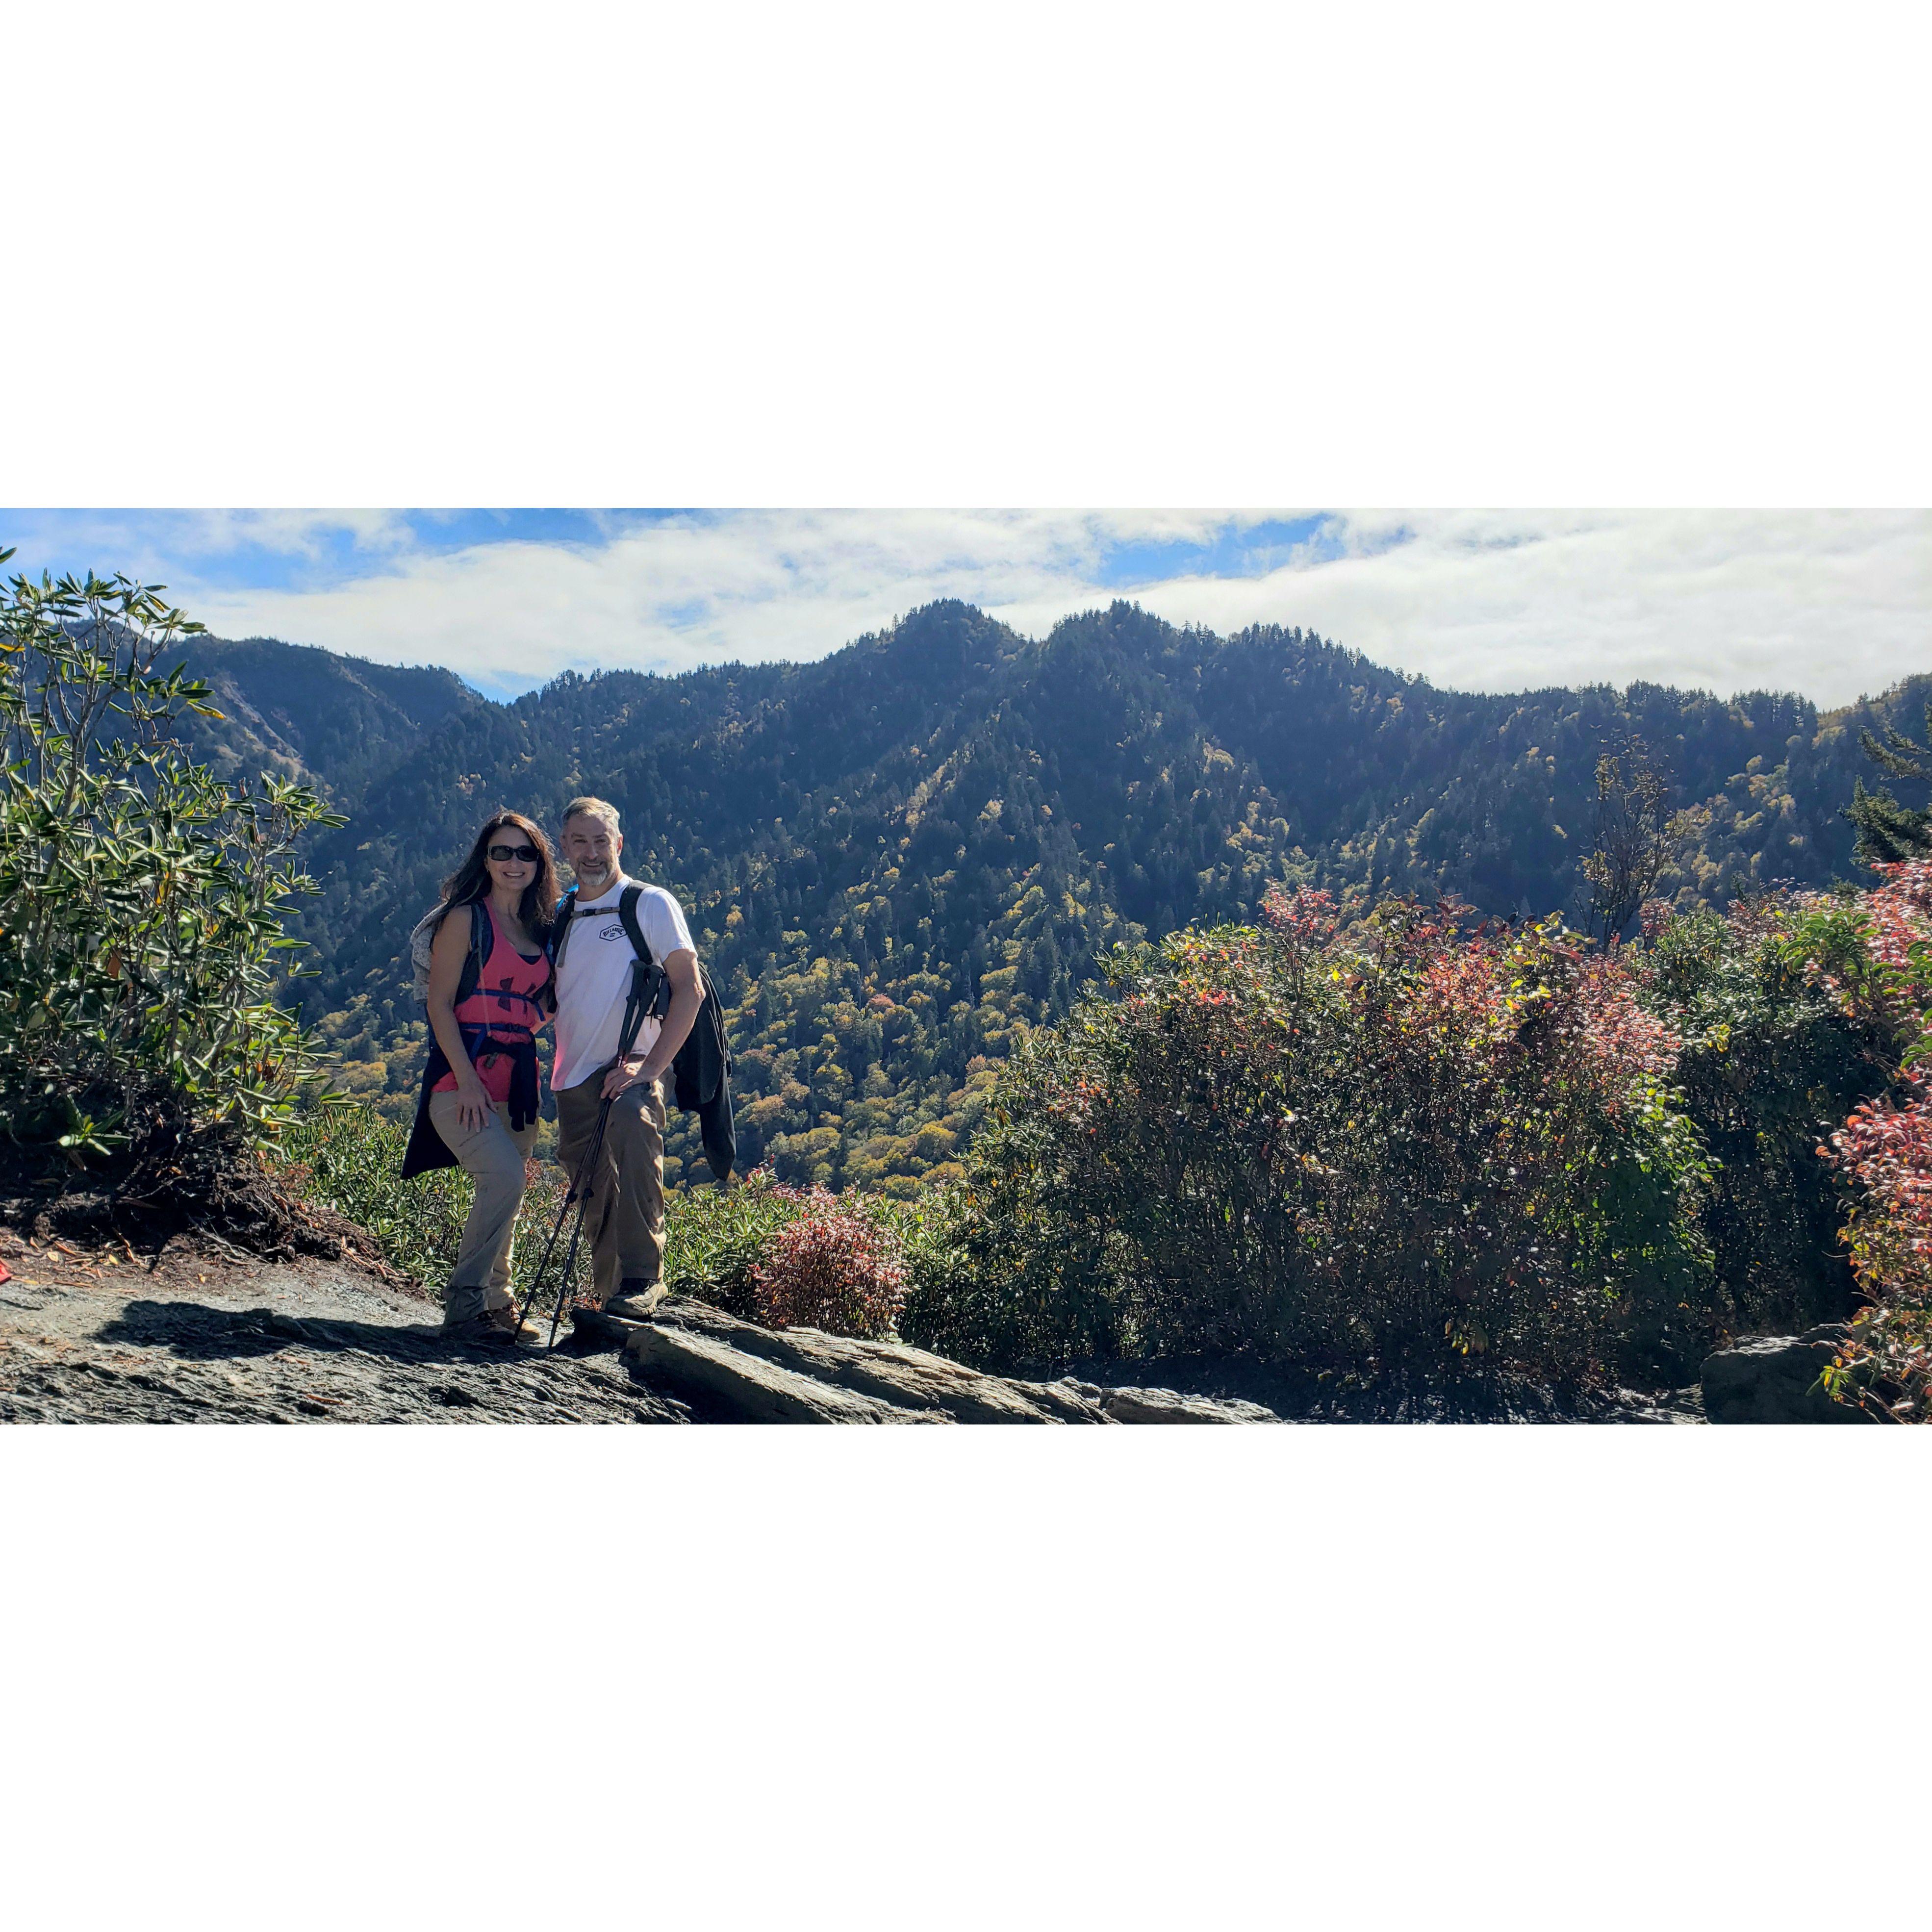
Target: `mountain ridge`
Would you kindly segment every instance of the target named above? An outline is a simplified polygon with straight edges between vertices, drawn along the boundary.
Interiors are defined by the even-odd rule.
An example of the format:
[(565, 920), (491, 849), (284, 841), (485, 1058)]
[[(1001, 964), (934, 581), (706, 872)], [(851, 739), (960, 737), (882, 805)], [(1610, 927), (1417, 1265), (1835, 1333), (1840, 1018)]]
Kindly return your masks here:
[[(950, 1166), (976, 1119), (994, 1067), (1028, 1028), (1063, 1016), (1108, 947), (1196, 922), (1250, 918), (1272, 881), (1324, 886), (1348, 902), (1390, 890), (1456, 892), (1495, 914), (1545, 914), (1574, 899), (1598, 752), (1636, 731), (1670, 766), (1679, 796), (1710, 817), (1667, 890), (1685, 901), (1720, 900), (1780, 878), (1817, 885), (1851, 870), (1851, 830), (1836, 815), (1862, 772), (1858, 728), (1916, 721), (1932, 677), (1829, 714), (1794, 694), (1744, 692), (1729, 700), (1646, 683), (1490, 695), (1445, 692), (1302, 630), (1255, 626), (1224, 639), (1117, 602), (1029, 640), (970, 605), (936, 603), (812, 663), (718, 665), (686, 673), (575, 672), (505, 704), (480, 697), (446, 670), (396, 671), (322, 652), (287, 663), (307, 681), (292, 707), (269, 641), (193, 650), (248, 706), (207, 736), (238, 764), (256, 745), (310, 770), (352, 823), (316, 844), (312, 865), (324, 890), (294, 920), (320, 975), (296, 986), (306, 1014), (344, 1053), (346, 1084), (392, 1111), (404, 1103), (424, 1049), (400, 954), (410, 926), (490, 808), (509, 804), (550, 823), (574, 791), (609, 796), (625, 815), (627, 869), (676, 890), (731, 1009), (746, 1156), (770, 1155), (786, 1178), (908, 1190)], [(673, 1136), (672, 1178), (704, 1176), (682, 1132)], [(321, 717), (334, 679), (345, 717)]]

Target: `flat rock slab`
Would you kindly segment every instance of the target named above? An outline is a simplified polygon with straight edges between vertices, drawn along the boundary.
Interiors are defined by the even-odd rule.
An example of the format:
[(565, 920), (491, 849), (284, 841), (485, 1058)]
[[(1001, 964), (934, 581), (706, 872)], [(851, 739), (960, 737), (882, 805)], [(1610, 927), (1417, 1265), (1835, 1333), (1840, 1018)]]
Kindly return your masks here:
[(1834, 1359), (1849, 1330), (1844, 1324), (1826, 1324), (1795, 1336), (1751, 1336), (1706, 1359), (1700, 1372), (1705, 1415), (1712, 1424), (1876, 1424), (1879, 1418), (1854, 1406), (1836, 1402), (1818, 1385), (1821, 1372)]
[(215, 1298), (242, 1281), (213, 1284), (196, 1292), (125, 1292), (122, 1286), (19, 1278), (0, 1288), (0, 1422), (687, 1422), (690, 1412), (613, 1359), (451, 1341), (440, 1333), (434, 1308), (421, 1300), (361, 1294), (343, 1281), (245, 1282), (248, 1288), (279, 1288), (302, 1312)]
[(1169, 1390), (1123, 1388), (1106, 1390), (1101, 1405), (1108, 1419), (1121, 1424), (1225, 1424), (1280, 1421), (1274, 1412), (1256, 1403), (1185, 1395)]
[(690, 1329), (652, 1322), (638, 1324), (624, 1351), (650, 1381), (668, 1384), (680, 1396), (701, 1405), (717, 1420), (752, 1423), (909, 1424), (948, 1422), (952, 1418), (934, 1410), (907, 1408), (826, 1382)]
[(628, 1322), (584, 1310), (576, 1314), (579, 1328), (622, 1346), (644, 1376), (715, 1419), (747, 1421), (860, 1422), (900, 1421), (976, 1424), (1251, 1423), (1280, 1419), (1258, 1404), (1222, 1402), (1160, 1390), (1105, 1389), (1074, 1382), (1029, 1382), (986, 1375), (953, 1360), (897, 1342), (859, 1340), (802, 1328), (777, 1331), (741, 1320), (690, 1298), (672, 1298), (649, 1322)]
[(703, 1303), (682, 1298), (666, 1304), (655, 1325), (702, 1336), (716, 1344), (860, 1396), (937, 1419), (956, 1422), (1038, 1424), (1102, 1420), (1097, 1405), (1071, 1392), (991, 1377), (946, 1358), (898, 1343), (860, 1340), (806, 1328), (773, 1330), (736, 1319)]

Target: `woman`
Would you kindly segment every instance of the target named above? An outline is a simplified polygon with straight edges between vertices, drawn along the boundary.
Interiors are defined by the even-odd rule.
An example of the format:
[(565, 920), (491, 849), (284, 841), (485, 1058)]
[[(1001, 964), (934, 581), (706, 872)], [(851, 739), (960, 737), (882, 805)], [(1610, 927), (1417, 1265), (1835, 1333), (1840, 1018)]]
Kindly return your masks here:
[(551, 1010), (551, 968), (544, 946), (559, 895), (555, 860), (544, 831), (523, 814), (504, 811), (488, 821), (462, 867), (446, 882), (431, 951), (426, 1008), (435, 1041), (423, 1078), (417, 1118), (403, 1168), (404, 1175), (459, 1163), (475, 1181), (475, 1198), (445, 1297), (445, 1329), (480, 1335), (517, 1334), (510, 1267), (512, 1232), (524, 1188), (525, 1162), (537, 1131), (538, 1103), (535, 1033)]

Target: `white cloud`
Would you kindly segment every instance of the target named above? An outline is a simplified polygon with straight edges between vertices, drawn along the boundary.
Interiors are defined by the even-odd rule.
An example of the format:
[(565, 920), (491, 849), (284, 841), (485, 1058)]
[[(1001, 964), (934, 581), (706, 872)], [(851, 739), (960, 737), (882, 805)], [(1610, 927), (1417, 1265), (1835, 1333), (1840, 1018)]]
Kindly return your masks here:
[(324, 556), (330, 536), (348, 537), (359, 550), (378, 553), (401, 550), (411, 542), (412, 532), (405, 516), (396, 510), (208, 509), (182, 512), (184, 548), (190, 554), (219, 554), (250, 548), (310, 558)]
[(1343, 531), (1348, 553), (1334, 562), (1279, 571), (1254, 582), (1196, 580), (1149, 587), (1142, 601), (1166, 616), (1226, 629), (1258, 618), (1310, 626), (1376, 658), (1456, 688), (1496, 691), (1641, 679), (1729, 693), (1756, 687), (1790, 688), (1834, 704), (1932, 667), (1932, 518), (1921, 512), (1426, 512), (1348, 518)]
[(438, 662), (486, 685), (528, 682), (568, 668), (626, 665), (677, 670), (718, 660), (818, 657), (934, 598), (956, 596), (992, 608), (1091, 585), (1109, 547), (1119, 542), (1207, 542), (1225, 517), (1221, 512), (892, 512), (765, 511), (686, 515), (622, 531), (599, 547), (507, 541), (400, 559), (388, 572), (313, 591), (197, 589), (194, 611), (222, 635), (268, 634), (394, 662)]
[[(1301, 626), (1443, 685), (1493, 690), (1641, 678), (1729, 692), (1760, 686), (1794, 688), (1832, 704), (1932, 665), (1932, 518), (1919, 512), (1383, 512), (1343, 513), (1328, 526), (1328, 543), (1253, 577), (1189, 576), (1110, 589), (1100, 583), (1106, 559), (1120, 543), (1209, 542), (1229, 520), (1224, 512), (753, 512), (694, 514), (616, 530), (600, 546), (504, 540), (434, 555), (411, 549), (400, 521), (375, 512), (355, 531), (387, 556), (380, 572), (313, 591), (229, 589), (171, 578), (176, 593), (221, 635), (269, 634), (394, 662), (441, 662), (489, 688), (530, 684), (572, 665), (682, 669), (708, 662), (817, 657), (937, 596), (967, 598), (1036, 635), (1064, 614), (1129, 595), (1164, 616), (1227, 632), (1257, 621)], [(267, 541), (267, 527), (212, 524), (208, 540)], [(320, 525), (349, 529), (340, 517), (304, 524), (290, 513), (290, 542), (313, 543)]]

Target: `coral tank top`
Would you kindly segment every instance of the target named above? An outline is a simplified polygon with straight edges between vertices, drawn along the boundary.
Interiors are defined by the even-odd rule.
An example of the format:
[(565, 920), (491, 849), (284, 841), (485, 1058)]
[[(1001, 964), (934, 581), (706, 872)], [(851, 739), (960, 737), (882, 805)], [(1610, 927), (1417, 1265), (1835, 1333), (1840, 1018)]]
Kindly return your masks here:
[[(517, 1048), (533, 1041), (534, 1031), (547, 1018), (538, 998), (551, 980), (551, 963), (543, 952), (526, 957), (517, 951), (486, 901), (494, 933), (493, 946), (475, 992), (453, 1009), (478, 1076), (494, 1103), (508, 1103)], [(454, 1091), (458, 1083), (453, 1071), (436, 1082), (434, 1092)]]

